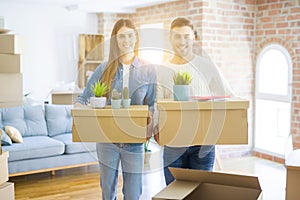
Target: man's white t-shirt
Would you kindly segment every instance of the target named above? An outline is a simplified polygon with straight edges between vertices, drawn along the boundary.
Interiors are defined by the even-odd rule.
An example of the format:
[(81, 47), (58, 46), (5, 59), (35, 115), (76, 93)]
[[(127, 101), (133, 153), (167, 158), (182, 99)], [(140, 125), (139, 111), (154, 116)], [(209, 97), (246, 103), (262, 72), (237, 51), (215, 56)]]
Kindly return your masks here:
[(185, 64), (173, 64), (168, 61), (163, 65), (157, 68), (157, 99), (173, 99), (173, 84), (174, 86), (173, 78), (174, 74), (179, 71), (185, 71), (191, 73), (192, 81), (190, 85), (190, 92), (191, 96), (233, 96), (233, 92), (215, 65), (209, 60), (205, 58), (195, 55), (195, 57), (189, 62)]

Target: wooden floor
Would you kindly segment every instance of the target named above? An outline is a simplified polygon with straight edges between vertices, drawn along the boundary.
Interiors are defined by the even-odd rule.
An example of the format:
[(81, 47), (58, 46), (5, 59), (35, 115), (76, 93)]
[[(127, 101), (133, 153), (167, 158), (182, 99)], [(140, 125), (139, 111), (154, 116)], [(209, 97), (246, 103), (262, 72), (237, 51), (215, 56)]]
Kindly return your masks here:
[[(99, 171), (97, 165), (83, 167), (58, 171), (53, 177), (50, 173), (44, 173), (14, 177), (10, 178), (10, 182), (15, 182), (15, 199), (18, 200), (96, 200), (101, 200), (101, 190), (99, 184)], [(285, 169), (283, 165), (255, 157), (247, 157), (243, 158), (222, 160), (222, 172), (252, 175), (258, 176), (263, 190), (263, 200), (283, 200), (285, 195)], [(162, 170), (159, 166), (152, 165), (152, 167), (146, 166), (145, 174), (143, 176), (143, 194), (140, 200), (148, 200), (165, 186)], [(117, 200), (122, 200), (122, 179), (119, 175), (118, 194)], [(159, 163), (159, 154), (156, 156), (151, 157), (150, 163)]]
[[(9, 182), (10, 181), (15, 183), (15, 200), (50, 200), (54, 199), (61, 200), (82, 200), (86, 199), (97, 200), (101, 199), (101, 195), (100, 191), (98, 165), (93, 165), (95, 166), (82, 167), (57, 171), (53, 177), (50, 173), (42, 173), (38, 174), (15, 177), (10, 178)], [(121, 187), (122, 182), (118, 185)]]

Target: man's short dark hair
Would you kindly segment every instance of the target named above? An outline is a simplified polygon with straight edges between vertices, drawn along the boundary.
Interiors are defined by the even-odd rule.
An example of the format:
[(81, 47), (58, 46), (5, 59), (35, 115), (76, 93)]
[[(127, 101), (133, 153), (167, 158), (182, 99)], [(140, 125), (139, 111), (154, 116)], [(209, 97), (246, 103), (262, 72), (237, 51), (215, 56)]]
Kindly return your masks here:
[(189, 26), (193, 31), (194, 29), (194, 27), (191, 21), (185, 18), (177, 17), (179, 18), (177, 18), (172, 21), (170, 29), (172, 30), (173, 28), (178, 27)]

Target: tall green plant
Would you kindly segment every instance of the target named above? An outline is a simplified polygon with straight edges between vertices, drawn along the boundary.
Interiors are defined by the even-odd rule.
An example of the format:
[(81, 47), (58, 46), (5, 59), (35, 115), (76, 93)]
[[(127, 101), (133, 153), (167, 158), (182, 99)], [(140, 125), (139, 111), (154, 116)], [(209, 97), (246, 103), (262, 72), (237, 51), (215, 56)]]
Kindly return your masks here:
[(123, 90), (123, 99), (129, 99), (129, 91), (128, 87), (124, 87)]
[(96, 97), (101, 97), (105, 95), (108, 91), (108, 88), (106, 84), (105, 83), (101, 83), (99, 80), (90, 86), (91, 90), (95, 96)]
[(175, 85), (189, 85), (191, 83), (192, 79), (192, 78), (189, 72), (181, 71), (178, 72), (173, 75), (173, 80)]

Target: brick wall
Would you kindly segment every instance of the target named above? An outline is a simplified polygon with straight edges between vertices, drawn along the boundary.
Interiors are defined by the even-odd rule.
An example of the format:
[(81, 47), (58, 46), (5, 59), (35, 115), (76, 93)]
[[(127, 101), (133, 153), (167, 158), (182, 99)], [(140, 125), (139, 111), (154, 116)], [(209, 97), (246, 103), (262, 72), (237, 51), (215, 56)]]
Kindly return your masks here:
[(300, 30), (300, 6), (298, 0), (258, 0), (257, 4), (256, 23), (256, 27), (255, 56), (257, 56), (264, 47), (269, 44), (274, 43), (280, 44), (287, 49), (292, 58), (293, 68), (293, 72), (292, 105), (291, 131), (293, 138), (293, 145), (296, 150), (300, 148), (300, 101)]
[[(192, 0), (180, 0), (182, 1), (168, 3), (154, 6), (137, 9), (136, 13), (127, 15), (113, 14), (99, 14), (99, 32), (109, 35), (110, 29), (115, 21), (121, 17), (127, 17), (132, 19), (138, 27), (143, 24), (156, 23), (164, 23), (165, 30), (168, 30), (171, 21), (176, 17), (182, 16), (191, 19), (194, 24), (200, 39), (195, 43), (195, 52), (209, 57), (220, 69), (237, 95), (250, 100), (250, 107), (248, 116), (249, 120), (249, 126), (250, 144), (239, 146), (224, 146), (218, 147), (221, 157), (227, 157), (247, 155), (251, 153), (253, 129), (253, 112), (254, 78), (256, 61), (256, 57), (261, 50), (266, 45), (270, 43), (275, 42), (280, 44), (287, 48), (293, 59), (293, 97), (292, 120), (292, 130), (294, 145), (295, 148), (300, 148), (300, 111), (299, 97), (300, 91), (300, 71), (299, 56), (296, 55), (300, 53), (299, 45), (300, 37), (300, 7), (298, 1), (280, 0), (213, 0), (215, 1), (205, 0), (200, 1)], [(105, 25), (105, 21), (110, 22)]]

